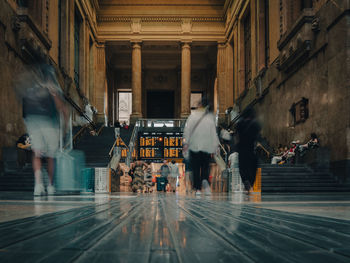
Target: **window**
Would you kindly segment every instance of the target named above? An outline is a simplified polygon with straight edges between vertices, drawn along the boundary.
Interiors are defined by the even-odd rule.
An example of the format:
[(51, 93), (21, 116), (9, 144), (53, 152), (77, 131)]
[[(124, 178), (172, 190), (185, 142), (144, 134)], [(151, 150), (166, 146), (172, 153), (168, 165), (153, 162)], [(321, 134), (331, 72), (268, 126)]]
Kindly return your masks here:
[(265, 35), (265, 67), (268, 67), (269, 61), (269, 53), (270, 49), (269, 36), (269, 0), (264, 0), (264, 23), (265, 31), (264, 29)]
[(121, 91), (119, 92), (118, 93), (118, 119), (120, 123), (124, 122), (129, 123), (129, 119), (132, 112), (132, 92)]
[(80, 87), (79, 84), (79, 80), (80, 62), (80, 32), (81, 22), (81, 18), (77, 11), (75, 12), (74, 23), (74, 81), (77, 89), (81, 88)]
[(252, 75), (251, 60), (251, 20), (250, 13), (249, 11), (245, 18), (243, 23), (244, 29), (244, 52), (245, 72), (245, 89), (249, 88), (251, 84)]
[(58, 3), (58, 64), (61, 68), (62, 64), (62, 30), (62, 17), (61, 19), (62, 11), (62, 0), (59, 0)]
[(300, 123), (305, 122), (309, 115), (308, 103), (309, 101), (308, 99), (303, 97), (301, 100), (296, 103), (293, 103), (292, 108), (291, 106), (290, 112), (292, 116), (292, 121), (293, 121), (292, 125), (295, 126), (295, 125)]

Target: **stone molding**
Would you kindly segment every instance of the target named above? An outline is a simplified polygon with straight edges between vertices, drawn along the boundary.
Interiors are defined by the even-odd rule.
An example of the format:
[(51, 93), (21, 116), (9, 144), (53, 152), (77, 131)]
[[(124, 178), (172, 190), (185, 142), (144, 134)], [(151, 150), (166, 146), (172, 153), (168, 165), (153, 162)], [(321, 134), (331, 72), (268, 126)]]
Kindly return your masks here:
[(187, 20), (191, 21), (192, 22), (220, 22), (224, 23), (224, 18), (220, 16), (218, 17), (143, 17), (123, 16), (97, 16), (97, 21), (100, 22), (129, 22), (133, 20), (134, 19), (140, 19), (141, 22), (181, 22)]

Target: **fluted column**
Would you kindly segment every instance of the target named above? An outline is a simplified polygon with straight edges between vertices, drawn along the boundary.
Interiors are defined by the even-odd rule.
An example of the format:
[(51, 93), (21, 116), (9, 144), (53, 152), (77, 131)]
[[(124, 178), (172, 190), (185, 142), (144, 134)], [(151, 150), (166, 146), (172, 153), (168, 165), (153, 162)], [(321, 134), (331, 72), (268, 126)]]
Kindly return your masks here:
[(190, 43), (186, 42), (182, 43), (182, 54), (181, 75), (181, 117), (188, 117), (190, 113), (190, 108), (191, 86), (191, 50)]
[(225, 104), (226, 90), (226, 71), (225, 73), (226, 67), (226, 45), (223, 41), (218, 43), (217, 56), (217, 108), (219, 111), (219, 118), (220, 120), (224, 119), (225, 115), (224, 114), (226, 103)]
[(142, 87), (141, 82), (142, 84), (141, 77), (141, 42), (132, 42), (132, 115), (131, 113), (130, 119), (131, 123), (135, 123), (136, 120), (142, 117)]
[(92, 101), (98, 112), (97, 113), (97, 122), (102, 123), (106, 122), (105, 121), (106, 105), (105, 101), (107, 96), (106, 85), (107, 87), (106, 74), (106, 63), (105, 58), (106, 60), (105, 51), (105, 43), (98, 43), (96, 46), (96, 55), (97, 53), (96, 62), (95, 87), (94, 98), (93, 97)]

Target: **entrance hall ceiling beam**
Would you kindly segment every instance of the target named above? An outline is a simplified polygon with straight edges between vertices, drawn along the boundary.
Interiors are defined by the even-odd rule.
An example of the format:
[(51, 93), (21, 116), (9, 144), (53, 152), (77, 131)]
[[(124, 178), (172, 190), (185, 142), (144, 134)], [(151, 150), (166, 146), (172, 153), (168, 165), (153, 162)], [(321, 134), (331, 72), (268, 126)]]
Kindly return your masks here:
[(135, 38), (143, 41), (188, 41), (192, 42), (213, 41), (225, 41), (225, 23), (224, 10), (225, 0), (99, 0), (100, 8), (97, 15), (99, 37), (105, 41), (133, 41)]

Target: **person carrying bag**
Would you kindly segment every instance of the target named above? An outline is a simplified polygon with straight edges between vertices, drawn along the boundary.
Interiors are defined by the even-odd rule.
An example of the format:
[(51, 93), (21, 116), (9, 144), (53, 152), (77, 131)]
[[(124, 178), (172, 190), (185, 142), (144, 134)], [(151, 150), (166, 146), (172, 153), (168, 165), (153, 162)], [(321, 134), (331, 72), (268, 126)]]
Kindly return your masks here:
[(216, 152), (219, 144), (219, 140), (216, 132), (215, 119), (214, 115), (210, 113), (207, 101), (203, 99), (197, 110), (192, 113), (191, 114), (188, 119), (184, 131), (184, 142), (183, 151), (185, 159), (189, 159), (192, 167), (193, 175), (193, 187), (197, 195), (201, 195), (202, 183), (206, 194), (210, 194), (210, 189), (208, 181), (209, 175), (209, 162), (212, 154)]

